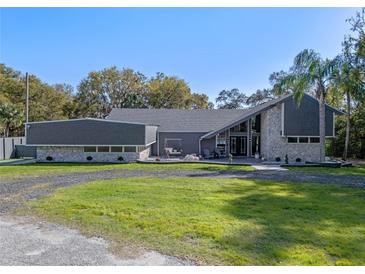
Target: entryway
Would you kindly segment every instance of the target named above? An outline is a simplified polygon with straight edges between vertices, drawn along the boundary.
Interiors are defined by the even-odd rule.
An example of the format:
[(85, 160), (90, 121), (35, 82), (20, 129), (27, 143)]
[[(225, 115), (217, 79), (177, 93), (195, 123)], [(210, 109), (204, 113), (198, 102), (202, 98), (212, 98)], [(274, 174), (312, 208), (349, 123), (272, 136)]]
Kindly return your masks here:
[(231, 136), (230, 139), (230, 153), (234, 156), (247, 156), (247, 136)]

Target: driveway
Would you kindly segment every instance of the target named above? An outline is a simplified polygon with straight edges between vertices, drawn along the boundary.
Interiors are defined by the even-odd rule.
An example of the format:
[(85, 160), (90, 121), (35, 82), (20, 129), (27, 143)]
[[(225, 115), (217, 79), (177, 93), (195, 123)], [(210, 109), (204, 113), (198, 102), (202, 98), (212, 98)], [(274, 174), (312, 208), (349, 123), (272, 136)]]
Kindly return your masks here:
[(0, 265), (103, 265), (186, 265), (190, 263), (152, 251), (139, 251), (137, 255), (129, 258), (119, 258), (111, 254), (108, 249), (109, 243), (101, 238), (96, 237), (88, 238), (82, 235), (76, 230), (72, 230), (59, 225), (46, 222), (40, 222), (31, 218), (4, 216), (0, 216)]
[(4, 182), (0, 182), (0, 265), (185, 265), (191, 263), (161, 254), (157, 252), (143, 250), (138, 252), (131, 258), (117, 258), (108, 251), (108, 242), (100, 238), (87, 238), (75, 230), (71, 230), (60, 225), (42, 222), (29, 218), (12, 216), (10, 212), (26, 202), (51, 193), (58, 188), (84, 183), (96, 180), (141, 176), (166, 177), (172, 176), (185, 177), (201, 177), (232, 178), (289, 181), (296, 183), (308, 183), (336, 184), (350, 187), (365, 188), (365, 178), (361, 176), (339, 176), (324, 174), (319, 174), (296, 171), (272, 170), (240, 171), (214, 171), (192, 170), (119, 170), (100, 171), (84, 173), (76, 173), (64, 175), (51, 175)]

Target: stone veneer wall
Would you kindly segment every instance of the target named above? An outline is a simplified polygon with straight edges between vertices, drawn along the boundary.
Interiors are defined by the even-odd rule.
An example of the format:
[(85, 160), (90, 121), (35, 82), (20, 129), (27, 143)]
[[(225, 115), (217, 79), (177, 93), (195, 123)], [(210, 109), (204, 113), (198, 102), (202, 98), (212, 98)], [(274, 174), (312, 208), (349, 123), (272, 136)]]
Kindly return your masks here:
[(302, 162), (307, 161), (319, 161), (320, 158), (319, 151), (320, 146), (319, 143), (287, 143), (287, 138), (281, 136), (280, 132), (281, 130), (281, 105), (278, 105), (262, 113), (261, 118), (261, 153), (264, 158), (271, 161), (274, 161), (276, 157), (280, 157), (283, 162), (285, 160), (285, 156), (287, 153), (290, 162), (295, 162), (296, 158), (301, 158)]
[[(118, 161), (118, 157), (122, 156), (124, 160), (123, 162), (133, 162), (139, 159), (144, 159), (148, 158), (150, 151), (150, 146), (141, 152), (112, 152), (108, 153), (98, 152), (90, 152), (85, 153), (83, 150), (83, 147), (57, 147), (45, 146), (43, 147), (37, 147), (37, 162), (51, 162), (46, 160), (47, 156), (51, 156), (53, 158), (53, 162), (121, 162), (122, 161)], [(90, 155), (93, 159), (89, 161), (86, 158)]]

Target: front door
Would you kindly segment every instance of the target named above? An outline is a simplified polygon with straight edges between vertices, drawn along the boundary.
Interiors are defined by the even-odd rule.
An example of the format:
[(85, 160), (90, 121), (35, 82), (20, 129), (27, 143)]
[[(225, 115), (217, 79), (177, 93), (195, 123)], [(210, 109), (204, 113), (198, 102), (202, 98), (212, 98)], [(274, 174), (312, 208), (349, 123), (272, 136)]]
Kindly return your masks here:
[(245, 136), (231, 136), (230, 139), (230, 153), (234, 156), (247, 156), (247, 137)]

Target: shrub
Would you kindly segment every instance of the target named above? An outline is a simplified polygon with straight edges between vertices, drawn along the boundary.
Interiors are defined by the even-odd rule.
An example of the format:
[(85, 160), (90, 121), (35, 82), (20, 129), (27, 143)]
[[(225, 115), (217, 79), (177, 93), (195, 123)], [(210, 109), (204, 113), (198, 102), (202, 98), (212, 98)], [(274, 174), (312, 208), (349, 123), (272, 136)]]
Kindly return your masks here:
[(281, 158), (280, 157), (276, 157), (275, 160), (275, 161), (280, 162), (281, 160)]
[(46, 159), (48, 161), (52, 161), (53, 159), (53, 157), (51, 156), (47, 156)]
[(86, 160), (87, 159), (89, 161), (90, 161), (94, 158), (91, 156), (87, 156)]
[(296, 162), (301, 162), (302, 161), (301, 158), (296, 158)]

